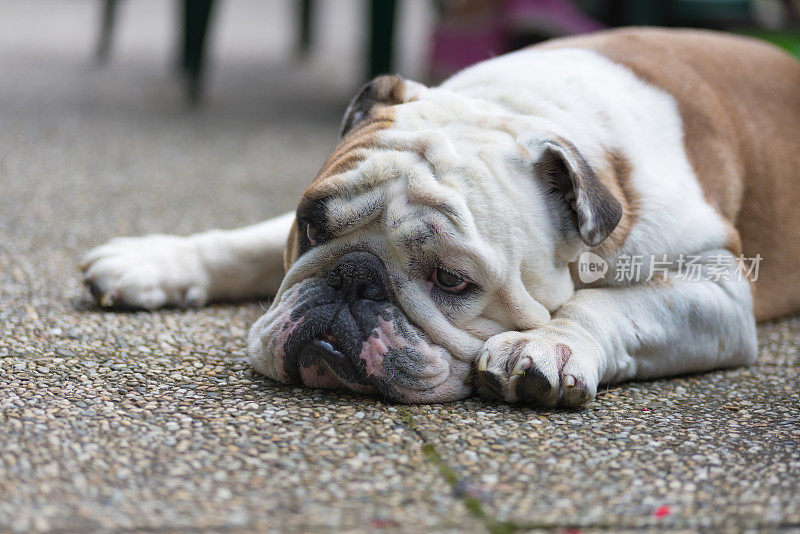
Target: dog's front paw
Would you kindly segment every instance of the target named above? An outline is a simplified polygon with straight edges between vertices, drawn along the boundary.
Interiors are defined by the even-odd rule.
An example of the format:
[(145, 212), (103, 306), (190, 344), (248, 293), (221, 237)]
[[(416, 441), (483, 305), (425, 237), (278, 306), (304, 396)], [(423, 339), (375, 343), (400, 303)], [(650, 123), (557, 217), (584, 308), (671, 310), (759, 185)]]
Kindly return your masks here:
[(487, 339), (477, 363), (476, 384), (479, 393), (498, 397), (510, 402), (525, 402), (546, 407), (576, 407), (584, 404), (595, 396), (598, 384), (598, 375), (594, 355), (585, 353), (594, 349), (541, 332), (531, 331), (527, 332), (506, 332)]
[(208, 299), (209, 281), (196, 244), (192, 238), (166, 235), (150, 235), (142, 237), (117, 238), (88, 252), (79, 263), (86, 283), (99, 304), (104, 307), (125, 307), (154, 309), (165, 306), (202, 306)]

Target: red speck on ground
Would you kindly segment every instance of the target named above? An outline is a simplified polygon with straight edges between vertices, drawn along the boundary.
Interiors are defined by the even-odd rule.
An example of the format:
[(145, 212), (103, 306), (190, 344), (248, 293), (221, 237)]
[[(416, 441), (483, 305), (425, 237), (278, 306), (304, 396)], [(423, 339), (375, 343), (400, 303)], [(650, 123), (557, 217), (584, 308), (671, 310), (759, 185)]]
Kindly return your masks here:
[(664, 505), (659, 507), (654, 511), (653, 515), (656, 517), (664, 517), (670, 514), (671, 513), (671, 509), (668, 505)]

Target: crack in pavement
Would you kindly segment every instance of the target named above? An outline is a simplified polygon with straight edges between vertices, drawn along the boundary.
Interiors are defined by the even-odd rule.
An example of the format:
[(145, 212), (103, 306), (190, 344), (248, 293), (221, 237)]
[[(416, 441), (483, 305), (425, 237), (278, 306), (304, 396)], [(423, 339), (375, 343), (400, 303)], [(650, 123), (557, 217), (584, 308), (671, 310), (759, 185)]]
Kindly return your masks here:
[(423, 454), (428, 462), (434, 465), (440, 474), (452, 489), (453, 495), (463, 503), (469, 513), (477, 520), (482, 523), (491, 534), (510, 534), (523, 529), (530, 529), (528, 525), (522, 526), (512, 522), (506, 522), (500, 521), (488, 515), (483, 508), (482, 502), (477, 498), (466, 493), (463, 488), (467, 485), (460, 478), (454, 469), (445, 462), (433, 443), (418, 429), (412, 416), (407, 409), (399, 407), (397, 411), (400, 418), (410, 430), (414, 432), (420, 440)]

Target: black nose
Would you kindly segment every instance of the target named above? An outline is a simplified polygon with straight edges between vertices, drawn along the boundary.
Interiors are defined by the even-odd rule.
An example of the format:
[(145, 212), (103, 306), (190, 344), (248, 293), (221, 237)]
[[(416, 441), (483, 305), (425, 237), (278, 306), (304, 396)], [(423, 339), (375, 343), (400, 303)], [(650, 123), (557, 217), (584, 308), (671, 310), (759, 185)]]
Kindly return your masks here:
[(362, 300), (382, 301), (387, 299), (389, 294), (387, 276), (384, 264), (377, 256), (369, 252), (358, 251), (349, 253), (341, 257), (328, 274), (327, 281), (330, 287), (342, 293), (342, 298), (349, 301)]

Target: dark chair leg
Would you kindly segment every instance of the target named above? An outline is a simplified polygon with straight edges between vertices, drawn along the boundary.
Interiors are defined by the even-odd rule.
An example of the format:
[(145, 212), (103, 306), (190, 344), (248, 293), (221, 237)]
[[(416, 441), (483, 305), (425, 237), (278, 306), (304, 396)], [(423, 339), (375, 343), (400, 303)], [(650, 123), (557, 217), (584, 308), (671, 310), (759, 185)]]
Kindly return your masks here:
[(189, 102), (193, 104), (197, 103), (201, 94), (203, 71), (205, 55), (205, 43), (212, 11), (214, 0), (183, 0), (183, 41), (181, 65), (186, 76)]
[(306, 56), (310, 50), (312, 42), (312, 27), (316, 1), (314, 0), (301, 0), (299, 3), (299, 20), (300, 22), (298, 44), (298, 53), (302, 56)]
[(370, 79), (378, 75), (392, 72), (392, 58), (397, 0), (370, 0), (369, 5), (370, 41), (369, 46), (368, 75)]
[(102, 8), (102, 18), (99, 38), (96, 51), (96, 58), (99, 63), (103, 64), (107, 62), (110, 52), (115, 24), (117, 0), (104, 0)]

